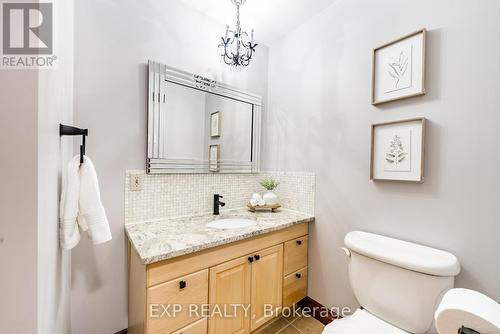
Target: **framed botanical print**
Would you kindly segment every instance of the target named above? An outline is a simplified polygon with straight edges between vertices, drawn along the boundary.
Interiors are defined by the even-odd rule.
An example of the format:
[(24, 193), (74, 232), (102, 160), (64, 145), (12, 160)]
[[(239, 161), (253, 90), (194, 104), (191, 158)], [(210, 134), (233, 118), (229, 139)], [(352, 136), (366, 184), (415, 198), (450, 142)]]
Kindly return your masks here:
[(220, 137), (221, 123), (221, 113), (220, 111), (216, 111), (218, 112), (211, 113), (210, 122), (210, 133), (211, 137)]
[(420, 183), (424, 181), (424, 151), (426, 118), (416, 118), (411, 119), (371, 125), (371, 144), (370, 179), (376, 181), (383, 180), (390, 181), (413, 182)]
[(372, 104), (375, 105), (383, 103), (425, 94), (425, 58), (426, 28), (420, 30), (381, 46), (373, 50), (372, 61)]
[(217, 172), (220, 171), (220, 145), (218, 144), (216, 145), (210, 145), (209, 148), (209, 171), (213, 172)]

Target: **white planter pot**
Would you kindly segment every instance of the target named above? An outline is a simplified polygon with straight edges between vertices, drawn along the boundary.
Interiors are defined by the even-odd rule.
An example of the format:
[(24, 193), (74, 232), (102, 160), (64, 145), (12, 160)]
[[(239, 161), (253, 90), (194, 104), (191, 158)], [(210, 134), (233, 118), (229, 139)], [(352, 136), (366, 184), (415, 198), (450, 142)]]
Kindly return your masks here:
[(274, 192), (270, 191), (267, 191), (263, 196), (263, 200), (264, 200), (266, 205), (273, 205), (278, 203), (278, 197)]

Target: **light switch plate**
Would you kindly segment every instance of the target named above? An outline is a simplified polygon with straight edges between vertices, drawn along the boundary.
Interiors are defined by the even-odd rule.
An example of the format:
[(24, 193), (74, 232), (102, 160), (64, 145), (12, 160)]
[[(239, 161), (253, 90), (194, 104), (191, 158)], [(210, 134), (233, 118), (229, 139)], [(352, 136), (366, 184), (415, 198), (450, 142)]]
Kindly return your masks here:
[(139, 191), (143, 190), (143, 180), (142, 175), (131, 175), (130, 180), (130, 191)]

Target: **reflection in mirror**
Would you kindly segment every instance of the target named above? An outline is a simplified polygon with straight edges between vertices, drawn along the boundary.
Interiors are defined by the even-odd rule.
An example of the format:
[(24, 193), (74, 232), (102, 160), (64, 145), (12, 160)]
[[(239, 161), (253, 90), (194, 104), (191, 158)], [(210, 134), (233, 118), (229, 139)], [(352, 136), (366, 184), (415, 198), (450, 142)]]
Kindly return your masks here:
[[(258, 159), (260, 144), (260, 116), (261, 106), (259, 97), (239, 91), (235, 88), (177, 70), (150, 61), (150, 73), (149, 88), (151, 99), (148, 104), (148, 173), (223, 172), (242, 172), (246, 173), (258, 171)], [(155, 66), (160, 66), (159, 75)], [(160, 71), (164, 68), (165, 72)]]
[(251, 161), (252, 123), (252, 104), (239, 101), (233, 99), (194, 89), (167, 81), (166, 88), (167, 95), (165, 116), (161, 124), (160, 133), (166, 134), (160, 138), (160, 158), (208, 160), (208, 146), (217, 144), (221, 145), (220, 159), (226, 161)]

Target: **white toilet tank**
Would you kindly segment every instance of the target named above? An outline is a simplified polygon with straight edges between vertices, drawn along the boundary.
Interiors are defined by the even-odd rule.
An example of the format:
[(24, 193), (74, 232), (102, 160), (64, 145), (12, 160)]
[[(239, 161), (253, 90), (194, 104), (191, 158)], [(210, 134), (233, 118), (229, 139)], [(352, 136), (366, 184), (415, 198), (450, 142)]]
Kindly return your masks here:
[(433, 315), (444, 293), (454, 287), (454, 278), (460, 271), (460, 266), (456, 257), (451, 253), (412, 243), (365, 232), (354, 231), (347, 234), (344, 241), (350, 253), (349, 268), (350, 282), (354, 293), (361, 306), (372, 314), (389, 323), (411, 333), (419, 334), (433, 332)]

